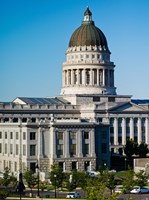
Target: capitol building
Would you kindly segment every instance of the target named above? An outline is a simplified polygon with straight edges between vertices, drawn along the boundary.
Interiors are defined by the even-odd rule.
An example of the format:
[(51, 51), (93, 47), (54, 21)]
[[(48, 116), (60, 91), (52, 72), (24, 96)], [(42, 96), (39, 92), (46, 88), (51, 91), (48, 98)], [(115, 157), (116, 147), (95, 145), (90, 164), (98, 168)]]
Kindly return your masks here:
[(127, 139), (132, 139), (138, 143), (143, 142), (149, 145), (149, 100), (132, 99), (132, 95), (121, 95), (117, 94), (114, 79), (115, 64), (110, 58), (111, 53), (108, 44), (107, 40), (103, 32), (97, 27), (92, 19), (92, 14), (88, 7), (84, 13), (84, 17), (81, 26), (76, 29), (72, 34), (70, 38), (68, 47), (66, 51), (66, 58), (62, 66), (62, 85), (60, 95), (55, 97), (35, 98), (29, 97), (18, 97), (11, 102), (0, 102), (0, 170), (2, 173), (7, 166), (13, 172), (23, 171), (28, 168), (34, 171), (37, 161), (41, 172), (47, 176), (51, 166), (55, 163), (62, 167), (64, 172), (68, 172), (74, 169), (81, 170), (96, 170), (101, 166), (106, 166), (110, 169), (110, 159), (112, 154), (124, 155), (123, 148), (126, 143)]

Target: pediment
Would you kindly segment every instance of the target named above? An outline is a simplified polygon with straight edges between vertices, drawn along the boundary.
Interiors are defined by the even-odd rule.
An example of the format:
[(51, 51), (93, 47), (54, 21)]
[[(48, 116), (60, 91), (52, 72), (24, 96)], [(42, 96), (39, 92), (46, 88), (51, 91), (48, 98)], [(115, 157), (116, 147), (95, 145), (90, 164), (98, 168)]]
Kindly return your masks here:
[(122, 105), (118, 105), (109, 110), (109, 111), (113, 111), (124, 112), (122, 111), (127, 112), (141, 112), (146, 111), (148, 110), (139, 105), (129, 102), (126, 103)]

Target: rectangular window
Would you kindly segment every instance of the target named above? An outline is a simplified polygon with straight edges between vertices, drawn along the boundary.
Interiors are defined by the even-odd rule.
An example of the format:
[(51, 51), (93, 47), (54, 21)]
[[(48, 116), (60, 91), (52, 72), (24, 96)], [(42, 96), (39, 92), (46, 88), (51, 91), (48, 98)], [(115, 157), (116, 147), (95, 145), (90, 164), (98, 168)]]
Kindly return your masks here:
[(10, 154), (13, 154), (13, 144), (10, 144)]
[(102, 143), (102, 153), (107, 153), (107, 144), (106, 143)]
[(36, 145), (30, 145), (30, 156), (35, 156), (36, 154)]
[(95, 96), (94, 98), (93, 96), (93, 102), (100, 102), (100, 97)]
[(0, 143), (0, 153), (2, 153), (2, 143)]
[(5, 139), (7, 139), (7, 132), (5, 132)]
[(57, 135), (57, 139), (59, 140), (63, 140), (63, 132), (58, 132)]
[(16, 173), (17, 169), (17, 162), (14, 162), (14, 170)]
[(76, 155), (76, 144), (71, 144), (70, 147), (70, 155), (72, 156)]
[(36, 132), (30, 132), (30, 140), (35, 140), (36, 138)]
[(108, 102), (115, 102), (115, 97), (108, 97)]
[(19, 136), (17, 131), (16, 134), (16, 139), (19, 139)]
[(2, 139), (2, 132), (0, 132), (0, 139)]
[(71, 140), (75, 140), (76, 138), (76, 133), (74, 132), (70, 132), (70, 138)]
[(89, 139), (89, 132), (84, 132), (84, 139)]
[(63, 155), (63, 144), (59, 144), (58, 146), (57, 144), (57, 155), (58, 157)]
[(114, 145), (114, 137), (110, 137), (110, 141), (111, 145)]
[(89, 144), (84, 144), (84, 155), (88, 155), (89, 153)]
[(13, 139), (13, 132), (10, 132), (10, 139)]
[(26, 156), (26, 145), (23, 144), (23, 156)]
[(7, 144), (5, 144), (5, 154), (7, 154)]
[(26, 132), (23, 132), (23, 140), (26, 140)]
[(19, 151), (19, 147), (17, 143), (16, 145), (16, 155), (18, 155)]
[(113, 134), (114, 132), (114, 127), (111, 126), (110, 129), (110, 133)]

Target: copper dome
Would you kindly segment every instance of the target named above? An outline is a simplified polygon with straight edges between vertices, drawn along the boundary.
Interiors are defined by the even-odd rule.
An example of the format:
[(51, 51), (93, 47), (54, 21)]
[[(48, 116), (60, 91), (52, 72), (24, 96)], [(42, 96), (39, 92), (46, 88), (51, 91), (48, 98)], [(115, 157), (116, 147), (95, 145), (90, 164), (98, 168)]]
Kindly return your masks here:
[(108, 46), (106, 38), (102, 31), (97, 27), (94, 25), (94, 21), (92, 21), (92, 14), (89, 9), (88, 7), (84, 14), (84, 21), (83, 21), (81, 26), (75, 30), (71, 37), (70, 41), (69, 42), (69, 47), (80, 46), (96, 46), (100, 46), (104, 48), (106, 50), (108, 50)]

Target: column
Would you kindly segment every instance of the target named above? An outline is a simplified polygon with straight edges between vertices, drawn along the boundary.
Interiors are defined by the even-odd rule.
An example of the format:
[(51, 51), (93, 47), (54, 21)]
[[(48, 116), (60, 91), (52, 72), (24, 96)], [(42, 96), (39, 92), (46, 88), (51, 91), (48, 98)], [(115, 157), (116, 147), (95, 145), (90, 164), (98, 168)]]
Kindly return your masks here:
[(43, 139), (44, 129), (40, 127), (39, 126), (38, 133), (38, 139), (37, 137), (38, 141), (37, 152), (38, 159), (39, 161), (40, 157), (43, 157), (43, 150), (42, 152), (43, 148), (43, 145), (42, 147), (43, 141), (42, 142)]
[(133, 139), (134, 141), (134, 119), (132, 118), (130, 118), (130, 139)]
[(77, 85), (80, 85), (80, 78), (79, 69), (77, 69)]
[(126, 143), (126, 119), (124, 118), (122, 118), (122, 145), (125, 145)]
[(56, 155), (56, 132), (53, 126), (51, 126), (50, 129), (50, 145), (49, 143), (50, 147), (50, 153), (52, 161), (53, 163), (53, 158), (54, 158), (58, 157)]
[(90, 156), (91, 156), (95, 157), (95, 133), (93, 128), (89, 133), (89, 142), (90, 140), (89, 146), (89, 150)]
[(104, 87), (105, 85), (105, 69), (103, 69), (103, 82), (102, 83)]
[(99, 86), (99, 69), (97, 69), (97, 86)]
[(114, 145), (118, 145), (118, 119), (116, 118), (114, 118)]
[(73, 68), (71, 71), (71, 85), (74, 85), (74, 77)]
[(138, 128), (138, 144), (140, 144), (142, 140), (141, 127), (141, 118), (138, 118), (137, 126)]
[(77, 155), (78, 157), (82, 157), (83, 156), (82, 149), (82, 131), (78, 131), (77, 134)]
[(149, 145), (149, 118), (146, 118), (145, 121), (145, 143)]
[(64, 156), (65, 158), (70, 157), (69, 146), (69, 132), (67, 129), (64, 133)]

